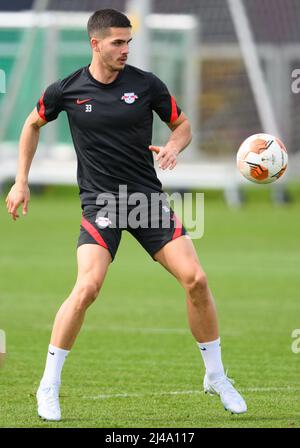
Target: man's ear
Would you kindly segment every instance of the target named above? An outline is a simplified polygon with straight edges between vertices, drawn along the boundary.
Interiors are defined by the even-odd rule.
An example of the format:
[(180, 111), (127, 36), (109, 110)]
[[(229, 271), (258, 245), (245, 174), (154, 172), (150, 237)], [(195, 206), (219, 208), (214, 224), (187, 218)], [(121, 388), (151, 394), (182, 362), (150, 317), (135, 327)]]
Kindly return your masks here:
[(93, 37), (90, 40), (91, 47), (93, 51), (98, 52), (99, 52), (98, 44), (99, 40)]

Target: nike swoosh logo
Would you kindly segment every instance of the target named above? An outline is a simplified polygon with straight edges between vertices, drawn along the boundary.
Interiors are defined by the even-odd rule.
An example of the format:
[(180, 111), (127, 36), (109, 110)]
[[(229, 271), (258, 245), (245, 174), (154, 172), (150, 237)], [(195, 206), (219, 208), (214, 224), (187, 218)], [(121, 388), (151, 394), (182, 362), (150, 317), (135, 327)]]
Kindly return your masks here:
[(87, 98), (89, 99), (82, 99), (84, 100), (77, 99), (76, 103), (79, 105), (80, 105), (92, 100), (92, 98)]
[(206, 351), (206, 348), (205, 347), (201, 348), (203, 347), (200, 347), (200, 350), (205, 351)]
[(56, 353), (49, 351), (49, 354), (54, 355)]

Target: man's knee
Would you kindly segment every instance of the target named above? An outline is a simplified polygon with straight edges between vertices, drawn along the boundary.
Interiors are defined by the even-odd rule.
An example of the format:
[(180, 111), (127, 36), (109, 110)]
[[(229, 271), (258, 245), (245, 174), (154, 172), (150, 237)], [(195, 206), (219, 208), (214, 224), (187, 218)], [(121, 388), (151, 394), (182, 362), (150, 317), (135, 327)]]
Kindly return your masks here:
[(183, 276), (181, 280), (181, 284), (186, 290), (189, 294), (192, 294), (196, 292), (201, 293), (199, 294), (206, 292), (208, 288), (208, 282), (207, 277), (205, 273), (200, 267), (200, 266), (196, 264), (196, 265), (191, 267)]
[(100, 283), (94, 280), (90, 279), (86, 279), (78, 282), (76, 288), (75, 296), (76, 306), (80, 311), (85, 310), (94, 302), (98, 295), (101, 285)]

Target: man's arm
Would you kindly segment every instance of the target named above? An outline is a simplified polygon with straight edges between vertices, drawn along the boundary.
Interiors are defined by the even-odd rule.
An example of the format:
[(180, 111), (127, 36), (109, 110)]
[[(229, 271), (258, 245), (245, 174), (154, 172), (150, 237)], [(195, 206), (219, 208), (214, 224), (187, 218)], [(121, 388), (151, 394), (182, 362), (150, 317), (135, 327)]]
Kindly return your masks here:
[(166, 145), (162, 147), (154, 146), (152, 145), (148, 148), (156, 153), (157, 153), (156, 160), (159, 161), (159, 168), (164, 170), (168, 168), (172, 169), (176, 166), (178, 154), (186, 148), (190, 144), (192, 137), (190, 123), (182, 111), (177, 120), (172, 123), (167, 123), (172, 132), (168, 141)]
[(39, 138), (40, 128), (48, 122), (44, 120), (39, 116), (36, 107), (27, 118), (24, 124), (21, 134), (19, 144), (19, 155), (17, 172), (15, 182), (7, 196), (6, 201), (6, 206), (9, 213), (14, 221), (19, 217), (18, 212), (18, 208), (23, 202), (23, 215), (27, 215), (28, 203), (30, 199), (30, 191), (28, 185), (28, 176), (31, 164), (38, 144)]

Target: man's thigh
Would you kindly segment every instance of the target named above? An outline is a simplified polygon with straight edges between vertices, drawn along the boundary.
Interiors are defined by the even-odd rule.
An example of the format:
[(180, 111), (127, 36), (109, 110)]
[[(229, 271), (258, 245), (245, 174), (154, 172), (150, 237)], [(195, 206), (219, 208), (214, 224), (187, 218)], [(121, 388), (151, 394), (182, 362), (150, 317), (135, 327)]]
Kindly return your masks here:
[(78, 274), (82, 275), (88, 272), (94, 271), (99, 276), (103, 275), (107, 270), (111, 262), (111, 256), (109, 252), (104, 247), (94, 244), (83, 244), (77, 248), (77, 258)]
[(187, 278), (195, 272), (204, 272), (199, 261), (198, 256), (193, 243), (189, 235), (183, 235), (181, 237), (171, 241), (165, 245), (154, 255), (154, 259), (157, 261), (178, 279)]

